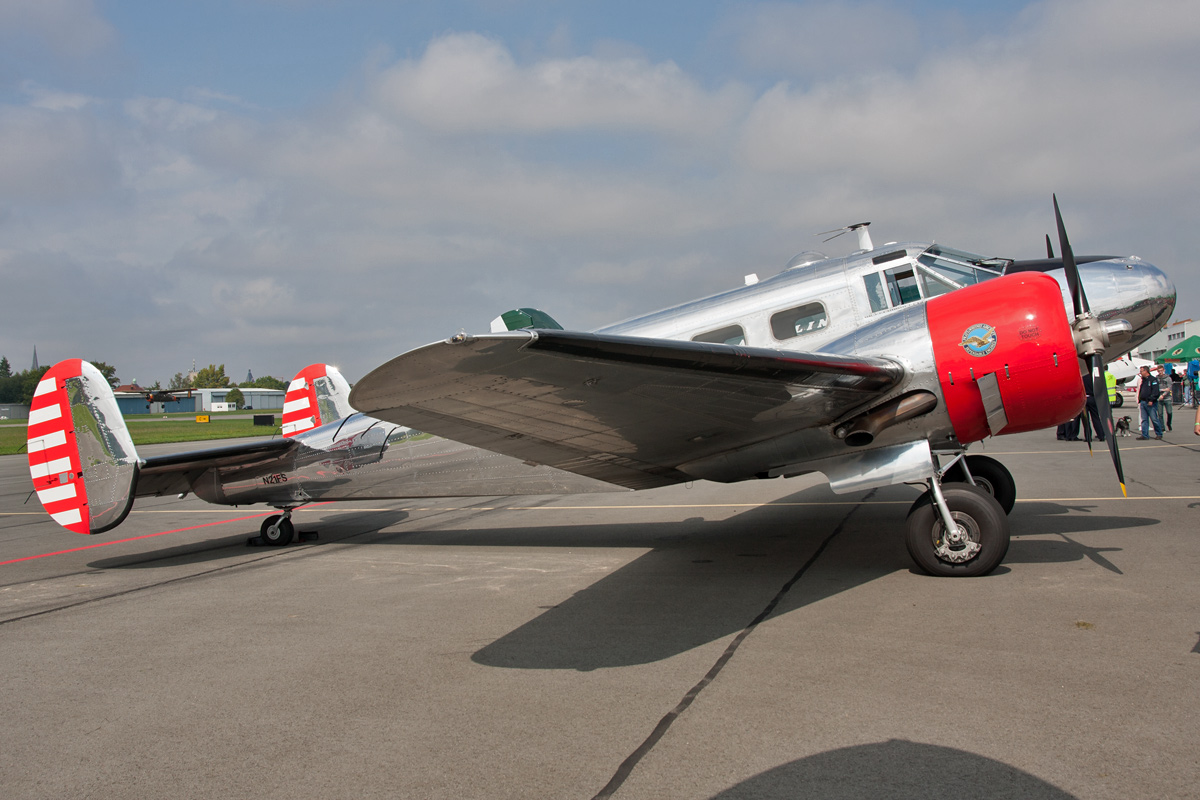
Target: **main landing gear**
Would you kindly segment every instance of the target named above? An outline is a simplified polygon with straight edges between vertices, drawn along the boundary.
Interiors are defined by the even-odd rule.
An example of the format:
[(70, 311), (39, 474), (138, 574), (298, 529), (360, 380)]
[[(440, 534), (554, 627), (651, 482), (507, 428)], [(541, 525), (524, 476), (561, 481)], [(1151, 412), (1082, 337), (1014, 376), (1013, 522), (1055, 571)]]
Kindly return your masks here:
[(988, 574), (1000, 564), (1008, 549), (1010, 537), (1007, 515), (1015, 503), (1015, 483), (1007, 469), (999, 462), (985, 456), (958, 456), (931, 478), (928, 490), (921, 495), (910, 509), (906, 524), (906, 544), (911, 557), (922, 570), (932, 575), (952, 577), (970, 577)]
[[(294, 508), (282, 508), (280, 514), (269, 516), (262, 523), (259, 536), (250, 538), (247, 542), (248, 545), (265, 545), (281, 547), (291, 543), (297, 534), (291, 519)], [(316, 532), (299, 532), (299, 541), (305, 541), (318, 538)]]

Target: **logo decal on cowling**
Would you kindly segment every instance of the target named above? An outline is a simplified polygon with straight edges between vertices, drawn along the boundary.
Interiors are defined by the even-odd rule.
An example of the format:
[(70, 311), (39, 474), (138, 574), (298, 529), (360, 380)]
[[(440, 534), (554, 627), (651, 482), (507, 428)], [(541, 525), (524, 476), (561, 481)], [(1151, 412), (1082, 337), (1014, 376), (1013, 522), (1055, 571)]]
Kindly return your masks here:
[(960, 344), (971, 355), (980, 357), (988, 355), (995, 349), (997, 342), (997, 335), (995, 327), (981, 323), (972, 325), (965, 330)]

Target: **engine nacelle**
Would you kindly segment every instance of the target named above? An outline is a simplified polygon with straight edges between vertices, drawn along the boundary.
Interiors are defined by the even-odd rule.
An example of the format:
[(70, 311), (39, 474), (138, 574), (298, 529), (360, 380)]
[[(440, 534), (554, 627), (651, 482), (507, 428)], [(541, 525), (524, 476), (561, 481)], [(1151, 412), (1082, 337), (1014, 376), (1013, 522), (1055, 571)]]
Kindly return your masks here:
[[(1043, 273), (1025, 272), (981, 282), (927, 301), (926, 311), (939, 383), (957, 439), (963, 444), (978, 441), (989, 435), (1016, 433), (1055, 426), (1076, 417), (1084, 407), (1085, 396), (1074, 339), (1058, 282)], [(999, 431), (990, 430), (979, 380), (994, 373), (1008, 423)]]

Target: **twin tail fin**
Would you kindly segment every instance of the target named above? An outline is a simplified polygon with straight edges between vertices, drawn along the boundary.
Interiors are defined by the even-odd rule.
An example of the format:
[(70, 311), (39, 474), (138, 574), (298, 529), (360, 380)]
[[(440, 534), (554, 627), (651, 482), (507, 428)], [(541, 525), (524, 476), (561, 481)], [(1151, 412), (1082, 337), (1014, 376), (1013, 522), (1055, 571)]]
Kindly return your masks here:
[(139, 461), (111, 387), (97, 368), (81, 359), (70, 359), (58, 363), (48, 370), (38, 385), (31, 403), (27, 433), (28, 460), (35, 490), (42, 505), (55, 521), (69, 530), (83, 534), (102, 533), (124, 521), (132, 505)]
[(324, 364), (312, 364), (301, 370), (288, 386), (282, 416), (282, 435), (289, 438), (349, 416), (356, 412), (349, 402), (350, 386), (337, 368)]

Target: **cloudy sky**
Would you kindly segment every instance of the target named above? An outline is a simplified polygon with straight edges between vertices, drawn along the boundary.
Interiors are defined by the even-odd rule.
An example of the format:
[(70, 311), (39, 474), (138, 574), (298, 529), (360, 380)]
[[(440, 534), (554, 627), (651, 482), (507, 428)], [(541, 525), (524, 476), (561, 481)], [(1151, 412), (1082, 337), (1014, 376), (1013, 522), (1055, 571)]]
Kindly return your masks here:
[(481, 333), (498, 313), (517, 306), (541, 307), (569, 328), (585, 329), (740, 284), (745, 273), (773, 274), (801, 249), (847, 253), (847, 237), (822, 246), (813, 233), (868, 219), (876, 240), (934, 240), (988, 255), (1037, 258), (1053, 225), (1050, 193), (1057, 192), (1076, 251), (1139, 255), (1169, 271), (1180, 289), (1180, 316), (1200, 316), (1200, 2), (1193, 0), (710, 2), (452, 0), (435, 3), (373, 0), (0, 0), (0, 354), (25, 369), (36, 344), (42, 363), (75, 356), (115, 363), (123, 380), (164, 381), (192, 364), (224, 363), (231, 377), (270, 374), (287, 378), (313, 360), (338, 364), (352, 381), (393, 355), (462, 330)]

